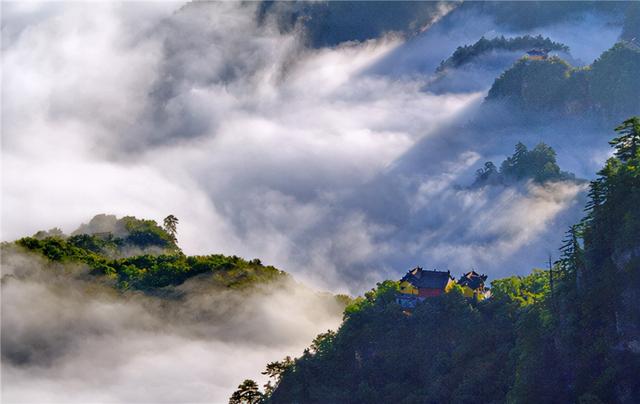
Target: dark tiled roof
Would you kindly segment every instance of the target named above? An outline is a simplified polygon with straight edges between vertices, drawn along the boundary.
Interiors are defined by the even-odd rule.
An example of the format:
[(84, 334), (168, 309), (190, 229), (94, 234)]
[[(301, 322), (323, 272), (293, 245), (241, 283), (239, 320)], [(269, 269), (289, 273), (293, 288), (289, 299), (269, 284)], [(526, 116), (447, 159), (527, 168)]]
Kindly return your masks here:
[(406, 281), (410, 282), (414, 286), (418, 288), (443, 289), (447, 286), (448, 281), (451, 279), (449, 271), (438, 271), (424, 270), (420, 267), (416, 267), (407, 273), (401, 280), (401, 282)]
[(486, 275), (481, 275), (475, 272), (474, 270), (463, 275), (457, 283), (462, 286), (467, 286), (474, 290), (483, 287), (487, 277)]
[(527, 52), (528, 55), (535, 56), (546, 56), (548, 53), (549, 52), (545, 49), (532, 49)]

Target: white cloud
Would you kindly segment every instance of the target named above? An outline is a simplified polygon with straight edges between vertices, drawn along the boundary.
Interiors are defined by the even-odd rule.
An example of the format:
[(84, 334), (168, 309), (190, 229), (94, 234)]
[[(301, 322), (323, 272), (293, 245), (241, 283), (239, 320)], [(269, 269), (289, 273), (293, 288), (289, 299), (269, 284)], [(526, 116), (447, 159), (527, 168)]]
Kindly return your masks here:
[(193, 278), (174, 290), (181, 294), (181, 298), (157, 298), (133, 292), (120, 293), (95, 281), (87, 281), (82, 269), (47, 266), (40, 259), (7, 249), (3, 253), (3, 282), (2, 287), (3, 325), (2, 402), (216, 402), (226, 402), (236, 386), (248, 377), (265, 382), (260, 372), (268, 362), (282, 359), (287, 355), (299, 355), (316, 334), (336, 327), (341, 319), (341, 306), (329, 295), (322, 295), (287, 280), (251, 290), (234, 291), (214, 286), (206, 275)]

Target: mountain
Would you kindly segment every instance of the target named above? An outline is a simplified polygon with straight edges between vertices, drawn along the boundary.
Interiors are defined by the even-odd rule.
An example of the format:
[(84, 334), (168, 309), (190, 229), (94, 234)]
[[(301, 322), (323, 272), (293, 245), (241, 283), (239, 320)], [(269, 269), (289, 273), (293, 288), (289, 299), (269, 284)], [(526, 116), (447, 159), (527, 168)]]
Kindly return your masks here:
[(492, 24), (499, 29), (512, 32), (520, 32), (542, 28), (577, 19), (589, 14), (593, 14), (621, 22), (629, 6), (624, 2), (556, 2), (552, 3), (536, 1), (461, 2), (443, 1), (424, 2), (392, 1), (330, 2), (326, 1), (310, 2), (299, 1), (285, 2), (262, 1), (256, 17), (261, 24), (268, 19), (274, 19), (282, 32), (289, 32), (299, 28), (304, 32), (307, 43), (313, 47), (335, 46), (345, 42), (373, 39), (392, 32), (407, 36), (417, 35), (427, 27), (441, 19), (444, 25), (452, 24), (459, 16), (473, 16), (490, 19)]
[(553, 41), (548, 38), (544, 38), (540, 35), (536, 37), (526, 35), (512, 38), (506, 38), (503, 36), (490, 39), (482, 38), (472, 45), (459, 46), (454, 53), (440, 64), (437, 71), (443, 71), (449, 68), (458, 68), (466, 64), (471, 63), (478, 57), (484, 54), (499, 51), (518, 51), (523, 52), (535, 48), (547, 49), (549, 51), (556, 51), (569, 52), (569, 47)]
[(283, 32), (291, 31), (299, 27), (304, 29), (307, 43), (313, 47), (335, 46), (347, 41), (363, 41), (379, 37), (388, 32), (396, 32), (404, 34), (411, 34), (417, 32), (440, 14), (446, 2), (379, 1), (347, 2), (308, 2), (304, 1), (284, 2), (262, 1), (257, 17), (259, 22), (263, 22), (268, 18), (274, 18)]
[(640, 394), (640, 382), (635, 376), (640, 370), (640, 312), (636, 301), (640, 293), (640, 203), (640, 116), (627, 120), (616, 129), (619, 135), (611, 141), (616, 152), (591, 184), (585, 219), (569, 229), (558, 260), (547, 270), (536, 269), (529, 275), (492, 280), (492, 297), (481, 301), (467, 298), (456, 288), (441, 296), (429, 298), (408, 312), (395, 301), (400, 288), (397, 281), (385, 281), (345, 308), (343, 323), (338, 330), (320, 334), (300, 358), (270, 363), (265, 373), (272, 377), (264, 396), (251, 381), (245, 381), (230, 401), (249, 395), (255, 402), (284, 403), (296, 402), (313, 403), (333, 402), (348, 403), (398, 402), (407, 403), (517, 402), (522, 403), (557, 402), (602, 403), (606, 402), (633, 403)]
[(544, 143), (540, 143), (530, 150), (522, 143), (520, 142), (516, 145), (514, 154), (503, 161), (498, 169), (493, 162), (489, 161), (476, 171), (476, 178), (473, 184), (474, 187), (489, 185), (508, 184), (518, 181), (525, 181), (530, 180), (539, 184), (556, 181), (575, 180), (575, 175), (561, 170), (556, 161), (556, 153), (554, 149)]
[[(185, 256), (180, 250), (171, 234), (151, 220), (141, 220), (134, 217), (127, 217), (117, 220), (115, 216), (97, 215), (88, 224), (82, 226), (68, 237), (59, 234), (51, 235), (52, 231), (35, 233), (34, 237), (27, 237), (17, 240), (15, 244), (28, 250), (39, 253), (52, 262), (83, 264), (87, 266), (90, 274), (102, 280), (111, 280), (121, 290), (133, 289), (151, 291), (170, 286), (180, 285), (188, 279), (201, 274), (208, 274), (214, 282), (224, 287), (237, 287), (250, 286), (256, 283), (270, 282), (284, 279), (288, 275), (271, 266), (263, 266), (259, 260), (247, 261), (236, 256), (230, 257), (220, 255), (198, 256)], [(113, 231), (94, 232), (95, 229), (104, 230), (104, 222), (110, 222), (109, 226)], [(136, 255), (131, 252), (138, 250)]]
[(486, 98), (487, 103), (499, 103), (510, 106), (517, 111), (526, 111), (534, 120), (549, 119), (549, 117), (569, 117), (589, 115), (593, 119), (609, 122), (618, 121), (626, 116), (640, 113), (640, 83), (636, 77), (640, 67), (640, 47), (635, 47), (632, 43), (623, 41), (616, 44), (604, 53), (589, 66), (582, 68), (574, 68), (561, 58), (553, 56), (543, 60), (533, 60), (529, 58), (522, 58), (495, 80)]
[[(3, 402), (69, 402), (68, 393), (74, 391), (73, 402), (134, 402), (163, 400), (167, 402), (219, 402), (232, 393), (235, 381), (250, 369), (258, 369), (267, 358), (278, 358), (288, 353), (301, 351), (308, 340), (324, 329), (337, 326), (349, 297), (309, 289), (284, 272), (257, 259), (249, 260), (226, 255), (186, 256), (178, 247), (173, 229), (158, 225), (155, 221), (131, 217), (117, 218), (111, 215), (98, 215), (69, 235), (54, 229), (15, 241), (2, 243), (2, 342)], [(38, 385), (37, 392), (27, 386)]]

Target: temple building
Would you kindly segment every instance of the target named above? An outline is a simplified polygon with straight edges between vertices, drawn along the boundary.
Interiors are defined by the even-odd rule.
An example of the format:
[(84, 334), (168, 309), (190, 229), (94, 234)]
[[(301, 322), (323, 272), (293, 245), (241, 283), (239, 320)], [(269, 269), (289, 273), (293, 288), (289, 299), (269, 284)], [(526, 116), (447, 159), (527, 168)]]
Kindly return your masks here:
[(448, 292), (457, 284), (462, 290), (463, 295), (468, 298), (472, 298), (478, 301), (484, 300), (490, 296), (490, 290), (484, 285), (487, 279), (487, 275), (477, 273), (473, 270), (467, 273), (463, 274), (457, 282), (454, 280), (449, 271), (425, 270), (420, 267), (416, 267), (408, 272), (400, 281), (400, 290), (396, 297), (396, 302), (405, 308), (414, 308), (418, 302), (425, 300), (426, 298), (438, 296)]
[(424, 270), (422, 267), (416, 267), (407, 273), (400, 281), (400, 292), (397, 297), (396, 301), (403, 307), (408, 308), (413, 308), (418, 302), (430, 297), (438, 296), (449, 291), (455, 283), (454, 278), (452, 278), (449, 271)]
[(487, 275), (481, 275), (475, 272), (476, 271), (471, 271), (461, 276), (457, 283), (462, 287), (463, 293), (466, 297), (474, 298), (478, 300), (482, 300), (489, 296), (489, 291), (485, 287), (485, 282), (487, 279)]
[(526, 57), (527, 59), (534, 60), (544, 60), (548, 58), (548, 52), (550, 52), (546, 49), (531, 49), (531, 50), (527, 52)]

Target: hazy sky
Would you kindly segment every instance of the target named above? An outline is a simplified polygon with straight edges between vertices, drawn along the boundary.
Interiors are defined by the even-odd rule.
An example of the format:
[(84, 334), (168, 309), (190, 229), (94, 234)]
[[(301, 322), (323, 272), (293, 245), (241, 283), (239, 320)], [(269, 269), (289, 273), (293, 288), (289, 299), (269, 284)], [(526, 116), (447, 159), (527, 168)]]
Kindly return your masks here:
[[(443, 27), (436, 21), (453, 8), (439, 8), (429, 29), (408, 41), (394, 34), (360, 43), (347, 43), (331, 48), (311, 49), (305, 46), (299, 28), (283, 34), (272, 19), (256, 24), (256, 4), (226, 2), (186, 6), (173, 3), (5, 3), (3, 12), (3, 55), (2, 240), (10, 240), (58, 225), (68, 233), (99, 212), (159, 219), (171, 213), (180, 218), (179, 241), (186, 254), (219, 252), (263, 259), (321, 288), (359, 292), (386, 277), (395, 277), (413, 265), (451, 269), (455, 274), (474, 267), (493, 275), (527, 271), (554, 248), (557, 236), (577, 215), (561, 216), (577, 203), (580, 188), (572, 183), (544, 188), (525, 185), (511, 189), (465, 191), (473, 172), (487, 157), (500, 161), (520, 139), (532, 146), (543, 139), (559, 150), (560, 163), (582, 175), (590, 175), (608, 154), (606, 142), (588, 142), (581, 151), (580, 166), (573, 147), (566, 152), (557, 128), (540, 132), (532, 129), (501, 133), (471, 133), (456, 126), (472, 119), (497, 71), (474, 71), (474, 91), (428, 91), (434, 67), (459, 45), (476, 41), (481, 35), (511, 34), (484, 17), (461, 13)], [(589, 60), (613, 43), (620, 29), (586, 17), (542, 31), (572, 46), (575, 58)], [(524, 248), (536, 252), (515, 268), (512, 259)], [(587, 31), (598, 30), (598, 41), (583, 42)]]
[[(228, 2), (184, 5), (170, 2), (92, 3), (2, 3), (2, 241), (6, 241), (58, 226), (68, 233), (100, 213), (160, 220), (171, 213), (179, 218), (178, 241), (186, 254), (231, 253), (273, 264), (313, 288), (358, 294), (386, 278), (396, 278), (415, 265), (451, 270), (454, 276), (473, 268), (491, 277), (526, 273), (556, 252), (564, 230), (581, 217), (585, 185), (574, 182), (470, 188), (474, 173), (488, 158), (499, 164), (519, 140), (532, 147), (542, 140), (557, 149), (560, 167), (589, 178), (609, 155), (609, 134), (585, 124), (550, 122), (538, 127), (515, 121), (500, 108), (489, 113), (481, 104), (494, 78), (521, 55), (514, 53), (495, 54), (437, 80), (433, 70), (459, 46), (476, 42), (481, 36), (542, 34), (570, 46), (572, 61), (586, 65), (615, 42), (621, 28), (600, 16), (582, 15), (546, 28), (515, 32), (472, 10), (458, 12), (451, 4), (434, 8), (423, 32), (408, 38), (393, 32), (371, 40), (318, 48), (307, 47), (301, 25), (282, 31), (273, 14), (257, 24), (257, 3)], [(3, 399), (10, 401), (121, 402), (224, 401), (244, 378), (259, 378), (265, 363), (301, 353), (316, 334), (339, 325), (342, 310), (332, 299), (289, 281), (261, 290), (250, 297), (214, 290), (198, 277), (176, 288), (187, 297), (171, 304), (137, 293), (116, 294), (112, 288), (86, 281), (82, 273), (65, 272), (60, 276), (39, 259), (12, 252), (2, 258)]]

